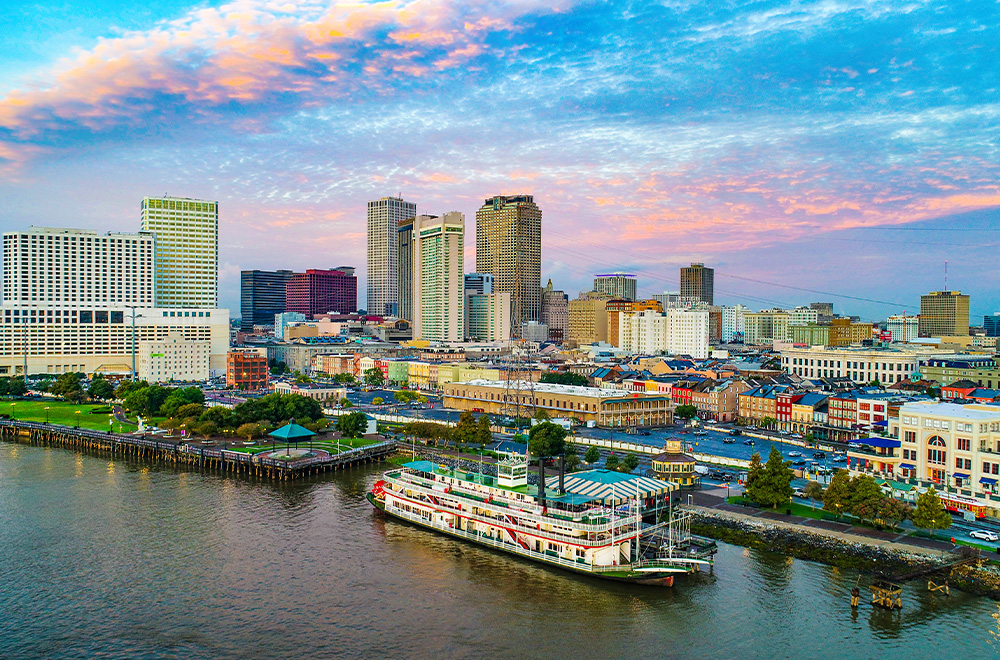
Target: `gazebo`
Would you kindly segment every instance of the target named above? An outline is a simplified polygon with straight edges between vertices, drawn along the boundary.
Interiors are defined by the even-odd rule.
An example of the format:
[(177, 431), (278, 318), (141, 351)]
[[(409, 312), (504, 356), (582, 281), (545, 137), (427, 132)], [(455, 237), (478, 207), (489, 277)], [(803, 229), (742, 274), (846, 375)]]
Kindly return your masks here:
[(294, 443), (296, 448), (299, 441), (308, 438), (310, 439), (317, 434), (298, 424), (292, 419), (285, 425), (269, 433), (269, 436), (273, 438), (273, 443), (280, 439), (286, 443), (286, 454), (287, 452), (287, 444)]

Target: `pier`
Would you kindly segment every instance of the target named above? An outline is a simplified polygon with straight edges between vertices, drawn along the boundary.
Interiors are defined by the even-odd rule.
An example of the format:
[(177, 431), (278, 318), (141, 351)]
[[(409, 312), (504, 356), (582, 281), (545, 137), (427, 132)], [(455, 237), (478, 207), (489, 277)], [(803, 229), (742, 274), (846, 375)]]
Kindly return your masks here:
[(83, 451), (99, 455), (110, 455), (189, 466), (211, 471), (238, 474), (275, 480), (286, 481), (315, 476), (341, 468), (382, 460), (396, 451), (396, 441), (390, 440), (333, 454), (317, 450), (316, 455), (288, 460), (238, 452), (216, 447), (207, 447), (181, 439), (148, 438), (138, 434), (117, 434), (50, 424), (9, 420), (0, 420), (0, 440)]

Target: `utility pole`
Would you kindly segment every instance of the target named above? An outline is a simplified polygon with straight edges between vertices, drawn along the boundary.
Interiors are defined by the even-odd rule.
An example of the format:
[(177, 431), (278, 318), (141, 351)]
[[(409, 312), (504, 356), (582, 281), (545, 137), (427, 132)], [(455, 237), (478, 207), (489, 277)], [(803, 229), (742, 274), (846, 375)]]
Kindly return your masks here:
[(136, 311), (137, 307), (133, 305), (134, 306), (125, 306), (132, 311), (132, 348), (132, 378), (133, 382), (137, 381), (136, 358)]

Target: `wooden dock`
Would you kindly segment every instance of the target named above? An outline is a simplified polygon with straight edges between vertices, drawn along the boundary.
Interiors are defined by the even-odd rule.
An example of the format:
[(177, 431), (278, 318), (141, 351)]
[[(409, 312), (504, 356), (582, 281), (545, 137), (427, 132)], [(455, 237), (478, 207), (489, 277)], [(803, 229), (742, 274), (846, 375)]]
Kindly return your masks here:
[(0, 440), (43, 446), (58, 447), (101, 455), (112, 455), (195, 467), (206, 470), (231, 473), (284, 481), (310, 477), (341, 468), (382, 460), (395, 452), (397, 443), (392, 440), (344, 451), (334, 455), (315, 456), (293, 460), (276, 459), (213, 447), (206, 447), (180, 439), (148, 438), (138, 434), (117, 434), (50, 424), (9, 420), (0, 420)]

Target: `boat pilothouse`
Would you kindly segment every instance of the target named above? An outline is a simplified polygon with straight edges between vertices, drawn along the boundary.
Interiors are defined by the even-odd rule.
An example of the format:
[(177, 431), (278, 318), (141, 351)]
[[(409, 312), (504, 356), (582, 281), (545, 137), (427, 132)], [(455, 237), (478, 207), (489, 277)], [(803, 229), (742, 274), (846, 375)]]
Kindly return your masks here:
[(497, 477), (417, 460), (385, 473), (369, 495), (370, 502), (385, 513), (444, 533), (566, 569), (612, 579), (671, 586), (675, 575), (711, 567), (716, 547), (712, 541), (691, 536), (689, 515), (670, 506), (670, 494), (676, 485), (658, 479), (604, 470), (560, 475), (558, 488), (540, 488), (527, 482), (528, 466), (524, 457), (516, 456), (497, 463)]

